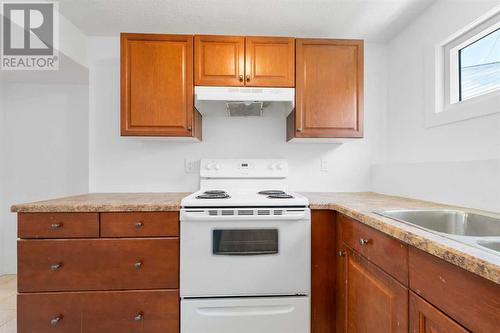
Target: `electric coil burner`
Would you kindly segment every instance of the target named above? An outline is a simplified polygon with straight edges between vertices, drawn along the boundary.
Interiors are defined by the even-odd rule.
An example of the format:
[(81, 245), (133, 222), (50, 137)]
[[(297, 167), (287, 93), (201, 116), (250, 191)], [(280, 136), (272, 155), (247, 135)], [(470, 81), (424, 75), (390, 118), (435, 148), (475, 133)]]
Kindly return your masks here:
[(230, 197), (227, 193), (226, 191), (220, 190), (208, 190), (196, 196), (196, 199), (229, 199)]
[(295, 197), (289, 194), (284, 193), (280, 193), (278, 194), (272, 194), (267, 196), (267, 198), (274, 199), (292, 199)]

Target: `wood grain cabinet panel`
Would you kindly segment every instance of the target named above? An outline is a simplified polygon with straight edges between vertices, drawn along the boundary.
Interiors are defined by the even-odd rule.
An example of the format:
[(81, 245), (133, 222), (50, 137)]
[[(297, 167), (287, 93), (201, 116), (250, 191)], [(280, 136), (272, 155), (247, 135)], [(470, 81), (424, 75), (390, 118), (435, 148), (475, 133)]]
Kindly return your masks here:
[(193, 35), (135, 34), (121, 34), (121, 135), (150, 136), (171, 136), (190, 137), (195, 136), (201, 138), (201, 132), (199, 114), (194, 110), (193, 103), (194, 90), (193, 83)]
[(335, 310), (336, 304), (335, 300), (336, 292), (335, 288), (336, 282), (336, 233), (335, 212), (328, 210), (313, 210), (311, 213), (311, 275), (312, 280), (311, 285), (311, 333), (330, 333), (335, 331)]
[(490, 281), (413, 247), (410, 247), (409, 256), (409, 276), (410, 288), (417, 294), (469, 330), (476, 333), (486, 333), (497, 332), (500, 321), (500, 286)]
[(18, 241), (18, 292), (113, 290), (146, 289), (164, 289), (179, 288), (179, 238), (167, 239), (150, 239), (112, 239), (22, 240)]
[(468, 331), (448, 317), (436, 308), (412, 292), (410, 292), (410, 305), (409, 309), (410, 325), (410, 333), (468, 333)]
[(384, 270), (389, 274), (405, 285), (408, 286), (408, 246), (400, 241), (344, 215), (338, 214), (338, 220), (342, 226), (342, 237), (344, 242), (353, 249)]
[(74, 292), (26, 294), (18, 294), (18, 333), (45, 333), (54, 332), (77, 333), (133, 333), (137, 332), (152, 333), (179, 333), (179, 294), (177, 290), (154, 290), (152, 291), (83, 292)]
[(101, 213), (101, 237), (179, 237), (179, 212), (111, 212), (109, 213)]
[(246, 86), (265, 87), (295, 87), (295, 39), (286, 37), (246, 37), (245, 40), (245, 78)]
[(408, 333), (408, 289), (367, 260), (347, 248), (343, 257), (344, 263), (344, 267), (345, 299), (343, 303), (338, 306), (345, 306), (344, 317), (337, 320), (344, 320), (345, 332), (352, 333)]
[(363, 51), (363, 41), (359, 40), (305, 39), (296, 39), (296, 110), (289, 115), (288, 139), (296, 138), (355, 138), (363, 136)]
[(99, 213), (18, 213), (18, 238), (86, 238), (99, 237)]
[(195, 85), (206, 86), (244, 86), (245, 41), (245, 37), (235, 36), (196, 35), (194, 38), (195, 46)]

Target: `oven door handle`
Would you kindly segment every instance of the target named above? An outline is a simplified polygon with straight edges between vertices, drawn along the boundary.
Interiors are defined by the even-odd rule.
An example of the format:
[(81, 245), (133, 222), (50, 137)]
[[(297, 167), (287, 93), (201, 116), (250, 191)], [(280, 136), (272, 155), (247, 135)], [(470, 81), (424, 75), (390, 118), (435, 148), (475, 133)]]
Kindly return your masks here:
[(308, 211), (284, 212), (283, 215), (209, 215), (204, 211), (181, 211), (181, 215), (180, 218), (181, 222), (204, 221), (229, 221), (227, 220), (236, 221), (260, 221), (264, 220), (281, 221), (285, 220), (290, 221), (297, 221), (307, 219), (308, 215)]
[(294, 311), (295, 307), (291, 305), (269, 305), (265, 306), (263, 305), (261, 306), (238, 306), (216, 307), (202, 307), (197, 309), (198, 313), (204, 316), (228, 317), (247, 316), (264, 316), (284, 314), (290, 313)]

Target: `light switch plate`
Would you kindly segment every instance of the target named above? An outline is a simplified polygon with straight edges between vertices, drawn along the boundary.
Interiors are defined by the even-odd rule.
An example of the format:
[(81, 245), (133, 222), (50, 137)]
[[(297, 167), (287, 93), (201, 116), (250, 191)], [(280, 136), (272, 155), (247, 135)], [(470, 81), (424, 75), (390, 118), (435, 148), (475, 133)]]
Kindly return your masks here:
[(320, 171), (323, 172), (328, 172), (328, 161), (325, 159), (321, 159), (320, 162)]
[(198, 163), (197, 160), (188, 159), (186, 158), (184, 162), (185, 173), (196, 173), (198, 168), (197, 167)]

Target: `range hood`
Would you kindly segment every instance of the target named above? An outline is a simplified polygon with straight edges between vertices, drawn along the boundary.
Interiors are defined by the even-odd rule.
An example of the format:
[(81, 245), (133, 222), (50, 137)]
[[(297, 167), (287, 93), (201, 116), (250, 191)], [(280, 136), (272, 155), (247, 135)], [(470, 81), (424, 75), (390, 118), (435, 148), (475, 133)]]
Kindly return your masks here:
[(217, 87), (195, 86), (195, 107), (204, 117), (209, 116), (286, 116), (294, 109), (295, 93), (295, 88), (274, 88), (242, 87)]

